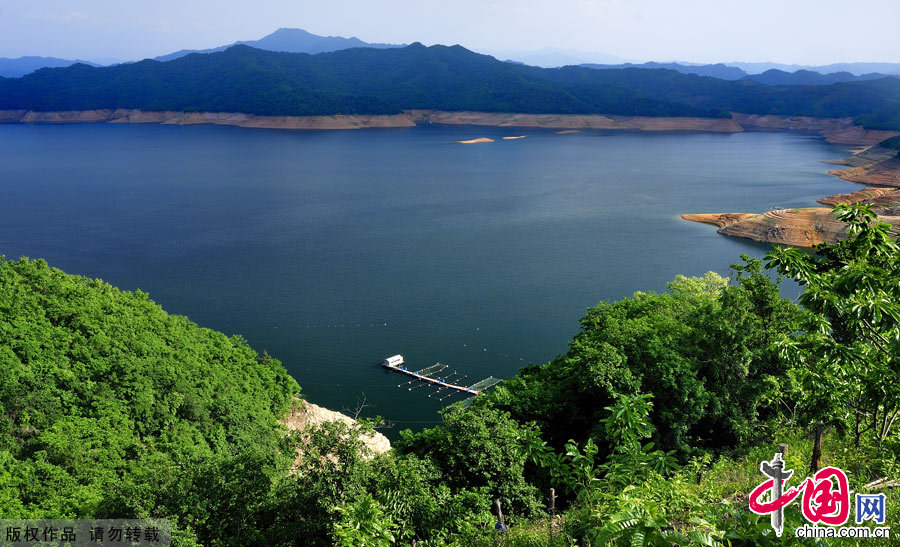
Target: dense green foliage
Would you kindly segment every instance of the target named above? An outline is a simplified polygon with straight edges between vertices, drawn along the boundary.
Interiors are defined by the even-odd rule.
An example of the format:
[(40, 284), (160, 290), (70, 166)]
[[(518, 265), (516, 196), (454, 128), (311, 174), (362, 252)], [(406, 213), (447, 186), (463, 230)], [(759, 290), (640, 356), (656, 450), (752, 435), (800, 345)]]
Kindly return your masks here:
[(510, 418), (506, 413), (487, 408), (469, 411), (453, 411), (445, 414), (443, 426), (414, 435), (406, 431), (397, 448), (401, 452), (414, 454), (420, 458), (431, 460), (441, 471), (444, 483), (452, 488), (484, 488), (516, 514), (522, 516), (534, 516), (537, 512), (539, 495), (534, 486), (525, 481), (525, 460), (522, 455), (527, 446), (526, 441), (529, 429)]
[(892, 104), (862, 116), (855, 121), (867, 129), (880, 130), (900, 131), (900, 101), (895, 100)]
[[(0, 441), (0, 514), (5, 518), (161, 517), (174, 522), (176, 544), (286, 544), (331, 545), (337, 539), (352, 545), (359, 534), (404, 539), (434, 537), (467, 530), (490, 519), (491, 496), (499, 496), (527, 515), (536, 512), (534, 487), (524, 482), (519, 425), (497, 413), (448, 415), (447, 435), (472, 451), (455, 469), (443, 458), (398, 454), (367, 463), (363, 446), (342, 423), (304, 431), (302, 461), (293, 464), (295, 449), (302, 441), (278, 425), (300, 388), (276, 359), (253, 352), (242, 339), (200, 328), (185, 318), (167, 314), (140, 292), (126, 293), (100, 281), (65, 274), (41, 261), (14, 261), (0, 260)], [(492, 476), (478, 481), (477, 473), (491, 473), (493, 456), (504, 459)], [(363, 531), (355, 525), (363, 514), (371, 521)]]
[(795, 378), (798, 384), (798, 410), (808, 422), (832, 422), (852, 427), (858, 444), (862, 434), (870, 432), (879, 443), (888, 438), (900, 409), (900, 247), (891, 234), (891, 225), (880, 222), (868, 206), (839, 205), (836, 209), (839, 218), (850, 225), (848, 237), (834, 245), (821, 245), (815, 257), (794, 249), (775, 249), (769, 256), (771, 263), (781, 273), (792, 277), (807, 289), (799, 298), (805, 309), (801, 332), (780, 341), (785, 360), (797, 363)]
[(651, 70), (634, 68), (618, 70), (597, 70), (587, 71), (579, 67), (565, 67), (557, 69), (537, 69), (529, 67), (533, 71), (540, 70), (553, 80), (570, 85), (589, 84), (605, 84), (633, 90), (649, 96), (708, 110), (720, 110), (756, 114), (798, 115), (828, 117), (851, 117), (860, 116), (894, 104), (900, 97), (900, 79), (892, 77), (862, 82), (850, 82), (813, 86), (769, 86), (749, 80), (729, 81), (666, 70)]
[(589, 310), (567, 354), (544, 366), (525, 368), (519, 376), (503, 383), (487, 398), (477, 401), (510, 410), (515, 417), (536, 422), (552, 444), (559, 447), (568, 439), (582, 441), (590, 438), (601, 446), (608, 444), (600, 428), (600, 419), (617, 394), (642, 392), (654, 395), (653, 422), (657, 431), (655, 440), (664, 450), (676, 450), (684, 457), (703, 449), (720, 449), (746, 443), (760, 433), (759, 428), (774, 414), (776, 402), (766, 395), (774, 378), (785, 373), (771, 345), (776, 336), (794, 331), (798, 309), (788, 300), (780, 297), (777, 287), (760, 272), (760, 262), (751, 260), (744, 266), (737, 266), (737, 284), (725, 286), (725, 280), (713, 274), (701, 280), (679, 279), (669, 284), (668, 294), (636, 293), (633, 298), (613, 303), (603, 303)]
[(893, 137), (880, 142), (878, 145), (879, 146), (885, 147), (900, 151), (900, 136), (896, 136), (898, 137)]
[[(276, 360), (255, 354), (240, 338), (229, 338), (163, 312), (142, 293), (124, 293), (96, 280), (63, 274), (40, 261), (0, 262), (0, 420), (0, 515), (7, 517), (160, 517), (174, 522), (176, 545), (497, 545), (492, 504), (500, 502), (512, 531), (503, 537), (504, 545), (823, 545), (822, 541), (793, 539), (791, 530), (805, 522), (795, 503), (785, 510), (785, 538), (774, 538), (768, 518), (747, 511), (747, 493), (763, 480), (758, 462), (771, 459), (777, 442), (787, 442), (786, 466), (805, 477), (807, 463), (838, 466), (848, 473), (853, 491), (870, 491), (870, 480), (900, 477), (900, 439), (893, 424), (900, 412), (897, 356), (900, 352), (900, 246), (866, 206), (839, 206), (835, 212), (850, 225), (846, 241), (818, 246), (814, 255), (787, 248), (771, 251), (768, 266), (797, 280), (805, 289), (798, 305), (780, 296), (777, 284), (764, 274), (761, 262), (744, 257), (729, 280), (710, 272), (704, 278), (677, 277), (662, 294), (644, 293), (589, 309), (567, 353), (546, 364), (528, 367), (470, 405), (445, 408), (441, 425), (416, 433), (405, 431), (389, 454), (370, 455), (357, 435), (371, 425), (330, 423), (289, 434), (276, 424), (299, 389)], [(893, 524), (900, 493), (888, 491), (888, 525)], [(821, 432), (821, 446), (809, 442), (809, 431)], [(548, 511), (550, 488), (556, 491), (555, 511)]]
[(405, 109), (538, 113), (727, 117), (730, 112), (838, 117), (867, 115), (895, 107), (900, 93), (900, 78), (886, 78), (868, 81), (804, 86), (769, 86), (749, 80), (731, 81), (680, 73), (674, 70), (634, 68), (599, 70), (574, 66), (546, 69), (503, 62), (456, 46), (424, 46), (418, 43), (402, 48), (356, 48), (315, 55), (271, 52), (240, 45), (216, 53), (188, 55), (169, 62), (146, 61), (99, 68), (80, 64), (65, 68), (39, 70), (20, 79), (0, 79), (0, 109), (24, 109), (52, 111), (128, 108), (151, 110), (235, 112), (268, 115), (392, 114)]
[(276, 423), (299, 388), (277, 360), (258, 356), (243, 340), (198, 327), (182, 317), (168, 315), (139, 291), (126, 294), (100, 281), (67, 275), (39, 260), (0, 261), (0, 403), (0, 461), (4, 461), (3, 493), (16, 492), (12, 507), (4, 504), (4, 514), (39, 516), (86, 516), (105, 512), (108, 495), (119, 488), (124, 477), (162, 468), (178, 467), (214, 457), (232, 454), (252, 448), (274, 453), (279, 445)]

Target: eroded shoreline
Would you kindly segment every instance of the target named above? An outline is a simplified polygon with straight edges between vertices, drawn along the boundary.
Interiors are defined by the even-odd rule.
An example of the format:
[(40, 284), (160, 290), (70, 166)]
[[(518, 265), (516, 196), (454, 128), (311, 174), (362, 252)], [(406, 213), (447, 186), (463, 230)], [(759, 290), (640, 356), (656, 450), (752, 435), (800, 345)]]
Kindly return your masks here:
[(0, 110), (0, 123), (42, 124), (97, 123), (125, 123), (183, 125), (209, 124), (271, 129), (347, 129), (409, 127), (416, 126), (407, 114), (385, 115), (286, 116), (263, 116), (240, 113), (160, 111), (144, 111), (136, 109), (101, 109), (97, 110), (50, 112), (43, 112), (27, 110)]
[(28, 110), (0, 110), (0, 123), (44, 124), (91, 123), (152, 123), (172, 125), (210, 124), (273, 129), (346, 129), (410, 127), (420, 124), (467, 125), (563, 129), (598, 129), (644, 131), (692, 131), (733, 133), (745, 130), (731, 118), (667, 118), (591, 115), (493, 113), (485, 112), (457, 112), (426, 110), (409, 110), (393, 115), (274, 116), (264, 116), (240, 113), (160, 111), (145, 111), (137, 109), (100, 109), (95, 110), (47, 112)]
[(828, 196), (816, 201), (829, 207), (814, 207), (772, 210), (764, 213), (720, 213), (682, 214), (681, 219), (715, 225), (719, 234), (751, 239), (755, 241), (808, 248), (824, 242), (832, 243), (846, 236), (846, 226), (835, 218), (831, 207), (840, 203), (868, 203), (884, 222), (891, 223), (893, 234), (900, 234), (900, 158), (897, 150), (880, 146), (881, 142), (899, 134), (891, 131), (872, 131), (853, 125), (850, 119), (782, 118), (771, 116), (756, 117), (734, 115), (738, 121), (759, 130), (785, 130), (800, 131), (824, 137), (826, 141), (847, 146), (855, 153), (850, 157), (829, 162), (846, 168), (827, 172), (847, 181), (869, 186), (856, 192)]

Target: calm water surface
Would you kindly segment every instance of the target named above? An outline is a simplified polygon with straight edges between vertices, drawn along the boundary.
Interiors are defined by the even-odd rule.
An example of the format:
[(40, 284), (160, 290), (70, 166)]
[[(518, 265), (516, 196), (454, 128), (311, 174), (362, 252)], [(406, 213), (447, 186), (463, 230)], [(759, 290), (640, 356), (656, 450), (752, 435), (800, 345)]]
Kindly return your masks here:
[[(565, 350), (586, 308), (604, 299), (616, 300), (639, 290), (661, 291), (676, 274), (701, 275), (710, 269), (724, 274), (742, 252), (761, 257), (769, 246), (718, 236), (712, 227), (679, 220), (680, 212), (756, 212), (782, 207), (812, 206), (818, 197), (859, 188), (828, 175), (821, 161), (841, 157), (845, 151), (810, 137), (779, 133), (709, 134), (664, 134), (589, 132), (559, 136), (551, 131), (465, 127), (442, 127), (330, 132), (258, 130), (217, 126), (62, 125), (34, 126), (0, 125), (0, 255), (40, 257), (65, 271), (103, 279), (126, 290), (143, 289), (169, 312), (185, 315), (204, 326), (245, 337), (258, 352), (264, 349), (281, 360), (312, 401), (336, 409), (352, 408), (365, 395), (369, 415), (379, 414), (401, 427), (421, 428), (435, 421), (440, 404), (420, 391), (398, 390), (401, 379), (376, 366), (386, 356), (401, 352), (412, 367), (443, 361), (475, 380), (486, 376), (509, 377), (528, 362), (545, 362)], [(453, 141), (483, 136), (524, 135), (525, 139), (464, 146)]]

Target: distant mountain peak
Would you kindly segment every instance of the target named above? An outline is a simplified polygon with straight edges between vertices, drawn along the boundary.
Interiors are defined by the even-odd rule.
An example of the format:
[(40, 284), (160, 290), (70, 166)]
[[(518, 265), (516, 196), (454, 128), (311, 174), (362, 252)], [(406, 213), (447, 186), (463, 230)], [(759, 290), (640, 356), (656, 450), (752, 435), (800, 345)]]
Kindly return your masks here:
[(222, 51), (234, 45), (244, 45), (264, 50), (282, 52), (315, 54), (359, 47), (367, 47), (383, 49), (387, 48), (404, 47), (406, 44), (395, 44), (367, 43), (355, 37), (348, 38), (339, 36), (320, 36), (299, 28), (282, 27), (267, 35), (257, 40), (238, 41), (231, 44), (203, 50), (181, 50), (154, 58), (159, 61), (170, 61), (192, 53), (213, 53)]
[(271, 35), (282, 33), (297, 33), (309, 35), (313, 34), (305, 30), (300, 28), (290, 27), (280, 27), (270, 34)]
[(0, 77), (15, 78), (20, 77), (42, 68), (56, 68), (67, 67), (76, 64), (82, 64), (92, 66), (101, 66), (93, 62), (77, 59), (73, 60), (50, 57), (32, 56), (24, 56), (17, 58), (0, 58)]
[(358, 41), (362, 42), (363, 41), (354, 36), (349, 37), (335, 36), (330, 35), (326, 36), (316, 35), (305, 30), (305, 29), (290, 27), (282, 27), (260, 39), (261, 40), (272, 37), (299, 36), (311, 38), (337, 39), (344, 40)]

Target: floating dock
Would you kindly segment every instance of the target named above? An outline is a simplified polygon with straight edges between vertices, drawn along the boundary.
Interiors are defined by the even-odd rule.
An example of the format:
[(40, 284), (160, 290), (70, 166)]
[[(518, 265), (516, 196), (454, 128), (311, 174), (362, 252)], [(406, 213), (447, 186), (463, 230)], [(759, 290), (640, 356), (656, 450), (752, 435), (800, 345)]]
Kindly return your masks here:
[[(412, 377), (408, 384), (418, 381), (424, 383), (409, 389), (426, 386), (437, 387), (437, 391), (428, 395), (430, 397), (439, 393), (444, 390), (450, 390), (450, 394), (440, 397), (443, 399), (454, 393), (462, 393), (477, 396), (483, 394), (485, 390), (499, 383), (501, 379), (489, 377), (472, 384), (465, 384), (461, 383), (467, 376), (461, 376), (456, 372), (446, 373), (447, 365), (437, 363), (419, 370), (413, 370), (406, 367), (402, 355), (394, 355), (384, 360), (382, 367)], [(401, 383), (398, 387), (405, 385)]]

